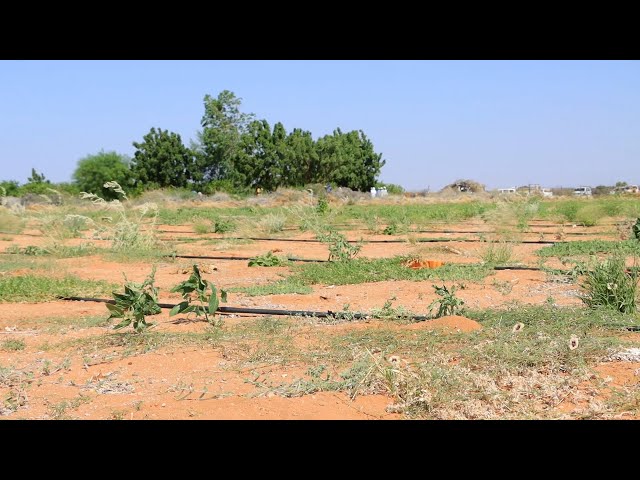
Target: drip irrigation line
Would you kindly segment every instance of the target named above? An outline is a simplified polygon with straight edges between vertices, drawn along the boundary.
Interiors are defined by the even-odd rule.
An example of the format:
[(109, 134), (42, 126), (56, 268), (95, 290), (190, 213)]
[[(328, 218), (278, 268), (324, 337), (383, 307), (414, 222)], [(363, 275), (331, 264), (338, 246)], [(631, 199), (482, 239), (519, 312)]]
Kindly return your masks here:
[[(195, 259), (228, 260), (241, 260), (245, 261), (254, 259), (257, 257), (239, 257), (211, 256), (189, 255), (170, 255), (165, 256), (167, 257), (176, 258)], [(328, 262), (327, 260), (315, 259), (291, 258), (287, 258), (286, 260), (294, 262), (314, 262), (321, 263)]]
[[(167, 255), (167, 257), (184, 258), (191, 259), (220, 260), (241, 261), (251, 260), (256, 257), (231, 257), (217, 256), (195, 255)], [(533, 270), (537, 271), (542, 270), (537, 267), (519, 266), (497, 266), (492, 268), (495, 270)], [(291, 258), (286, 259), (293, 262), (304, 262), (327, 263), (332, 263), (328, 260), (316, 259), (310, 259)]]
[[(292, 316), (322, 318), (338, 318), (361, 319), (371, 318), (370, 314), (355, 312), (312, 311), (302, 310), (271, 309), (235, 307), (218, 307), (216, 313), (229, 314), (251, 314), (281, 316)], [(58, 299), (69, 301), (83, 301), (115, 304), (115, 300), (87, 297), (78, 297), (72, 296), (68, 297), (58, 296)], [(418, 315), (403, 317), (409, 319), (417, 321), (425, 321), (431, 319), (431, 317)], [(158, 303), (161, 308), (168, 309), (173, 308), (178, 304)]]
[[(372, 315), (359, 312), (344, 312), (322, 311), (291, 310), (279, 309), (244, 308), (238, 307), (219, 307), (215, 312), (223, 314), (247, 314), (277, 316), (288, 316), (299, 317), (347, 319), (364, 319), (371, 318)], [(56, 298), (67, 301), (78, 301), (93, 302), (115, 304), (115, 300), (86, 297), (76, 297), (74, 296), (68, 297), (59, 296)], [(419, 322), (433, 320), (433, 317), (422, 315), (412, 315), (410, 316), (403, 316), (402, 318)], [(640, 331), (640, 326), (613, 324), (609, 327), (618, 328), (623, 328), (629, 331)], [(173, 308), (177, 304), (159, 303), (158, 306), (165, 309)]]
[[(442, 234), (494, 234), (497, 232), (491, 230), (479, 231), (451, 230), (414, 230), (407, 233), (419, 233)], [(562, 235), (568, 236), (573, 235), (577, 236), (600, 235), (615, 235), (617, 232), (564, 232)], [(192, 231), (158, 230), (159, 233), (167, 233), (191, 235), (196, 234), (196, 232)], [(551, 235), (556, 232), (551, 232), (529, 231), (527, 232), (522, 232), (523, 235), (538, 235), (542, 234), (547, 235)], [(350, 229), (353, 231), (368, 231), (368, 229), (362, 228)], [(289, 231), (299, 231), (295, 228), (290, 229), (283, 229)], [(214, 233), (216, 232), (208, 232), (208, 234)], [(203, 239), (207, 239), (207, 237), (203, 237)]]
[(29, 236), (38, 237), (42, 237), (45, 235), (41, 234), (24, 233), (8, 232), (4, 231), (0, 231), (0, 234), (13, 235)]
[[(316, 239), (302, 239), (280, 238), (250, 237), (222, 237), (208, 240), (241, 240), (264, 241), (294, 242), (303, 243), (326, 243)], [(420, 238), (413, 240), (416, 243), (429, 243), (452, 242), (487, 243), (489, 242), (477, 239), (455, 238), (448, 238), (444, 239), (438, 238)], [(530, 244), (539, 244), (552, 245), (560, 243), (570, 243), (572, 242), (560, 241), (523, 240), (517, 243)], [(393, 239), (385, 240), (364, 240), (363, 238), (362, 243), (408, 243), (408, 240)], [(187, 239), (160, 239), (164, 241), (178, 241)], [(346, 240), (350, 243), (357, 243), (361, 240)], [(193, 240), (207, 240), (206, 238), (198, 239), (193, 237)]]
[(493, 270), (499, 271), (506, 270), (522, 270), (537, 271), (541, 271), (542, 269), (538, 267), (518, 266), (495, 266), (494, 265)]

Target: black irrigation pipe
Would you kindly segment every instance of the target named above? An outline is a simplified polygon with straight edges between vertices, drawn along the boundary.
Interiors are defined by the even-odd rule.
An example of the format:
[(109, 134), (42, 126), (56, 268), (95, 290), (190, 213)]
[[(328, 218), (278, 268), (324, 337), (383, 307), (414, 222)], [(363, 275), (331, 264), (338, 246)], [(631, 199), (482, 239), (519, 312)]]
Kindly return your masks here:
[[(196, 255), (167, 255), (167, 257), (178, 258), (196, 259), (229, 260), (244, 260), (242, 261), (251, 260), (256, 257), (232, 257)], [(537, 267), (517, 266), (497, 266), (492, 268), (495, 270), (534, 270), (538, 271), (542, 269)], [(299, 262), (331, 263), (329, 260), (313, 259), (287, 258), (288, 261)]]
[[(214, 256), (186, 255), (174, 255), (170, 254), (165, 257), (175, 258), (196, 259), (226, 260), (241, 260), (245, 261), (254, 259), (256, 257), (236, 257)], [(292, 258), (287, 258), (286, 260), (294, 262), (315, 262), (320, 263), (329, 262), (326, 260), (314, 259)]]
[[(325, 243), (316, 239), (301, 239), (279, 238), (247, 237), (224, 237), (222, 238), (216, 238), (212, 240), (242, 240), (265, 241), (271, 241), (309, 243)], [(430, 239), (424, 239), (414, 239), (415, 243), (428, 243), (451, 242), (489, 243), (485, 241), (477, 239), (462, 239), (452, 238), (442, 239), (438, 238)], [(572, 242), (558, 241), (523, 240), (517, 243), (530, 244), (542, 244), (553, 245), (559, 243), (570, 243)], [(391, 239), (389, 240), (362, 240), (363, 243), (407, 243), (408, 240)], [(161, 239), (165, 241), (178, 241), (182, 239)], [(350, 243), (358, 243), (360, 240), (346, 240)], [(193, 239), (196, 240), (206, 240), (206, 238), (201, 239)]]
[[(408, 232), (409, 234), (414, 233), (448, 234), (494, 234), (497, 232), (491, 230), (481, 231), (448, 230), (416, 230)], [(597, 235), (616, 235), (618, 232), (565, 232), (561, 235), (574, 235), (578, 236)], [(192, 235), (197, 233), (192, 231), (188, 232), (184, 231), (164, 230), (158, 230), (159, 233), (164, 233), (183, 234)], [(520, 232), (525, 235), (538, 235), (542, 234), (547, 235), (551, 235), (556, 232), (548, 232), (526, 231), (528, 232)], [(369, 229), (350, 229), (353, 231), (364, 231)], [(298, 231), (298, 229), (283, 229), (285, 230)], [(210, 232), (207, 234), (216, 233), (214, 232)]]
[[(216, 312), (224, 314), (239, 314), (243, 313), (248, 314), (264, 315), (283, 316), (293, 316), (323, 318), (338, 318), (361, 319), (371, 318), (370, 314), (355, 312), (312, 311), (300, 310), (269, 309), (257, 308), (231, 307), (218, 307)], [(69, 301), (83, 301), (115, 304), (115, 300), (86, 297), (78, 297), (72, 296), (68, 297), (58, 296), (58, 299)], [(405, 318), (417, 321), (427, 321), (432, 317), (415, 315), (404, 317)], [(177, 304), (159, 303), (160, 308), (169, 309), (174, 308)]]
[(24, 233), (10, 232), (0, 231), (0, 234), (13, 235), (31, 236), (36, 237), (42, 237), (45, 235), (41, 234)]
[[(216, 312), (223, 314), (247, 314), (277, 316), (290, 316), (299, 317), (347, 319), (364, 319), (371, 318), (373, 315), (357, 312), (344, 312), (322, 311), (289, 310), (279, 309), (244, 308), (236, 307), (219, 307)], [(115, 300), (86, 297), (74, 297), (76, 296), (67, 297), (59, 296), (56, 298), (67, 301), (79, 301), (115, 304)], [(422, 315), (403, 316), (403, 318), (417, 322), (433, 320), (433, 317)], [(629, 331), (639, 331), (640, 327), (636, 326), (628, 326), (615, 324), (611, 327), (624, 328)], [(176, 304), (160, 303), (157, 305), (165, 309), (175, 308)]]
[[(491, 230), (481, 231), (474, 231), (452, 230), (440, 230), (436, 231), (430, 230), (417, 230), (409, 233), (446, 233), (469, 234), (495, 234), (496, 232)], [(563, 235), (615, 235), (617, 232), (564, 232)], [(526, 234), (533, 235), (538, 234), (551, 235), (556, 232), (525, 231), (521, 232), (521, 234), (526, 235)]]
[(506, 270), (522, 270), (537, 271), (541, 271), (542, 269), (538, 267), (518, 266), (495, 266), (494, 265), (493, 270), (499, 271)]

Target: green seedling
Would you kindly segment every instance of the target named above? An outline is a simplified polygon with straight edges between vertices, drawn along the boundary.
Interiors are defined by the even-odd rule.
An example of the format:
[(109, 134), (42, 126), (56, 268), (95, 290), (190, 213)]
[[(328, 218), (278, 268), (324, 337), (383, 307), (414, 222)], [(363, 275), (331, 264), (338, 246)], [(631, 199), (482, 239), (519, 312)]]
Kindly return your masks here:
[(155, 266), (153, 270), (141, 284), (126, 281), (124, 288), (124, 293), (112, 293), (116, 304), (105, 304), (111, 313), (110, 318), (120, 318), (124, 319), (113, 328), (120, 329), (132, 324), (134, 329), (137, 333), (141, 333), (155, 324), (146, 321), (146, 316), (159, 314), (162, 310), (158, 304), (158, 288), (154, 286)]
[(436, 305), (439, 309), (433, 318), (438, 318), (449, 315), (454, 315), (462, 312), (463, 308), (462, 307), (465, 302), (461, 299), (455, 296), (456, 287), (452, 286), (450, 292), (444, 284), (440, 287), (433, 285), (436, 294), (443, 298), (441, 299), (435, 299), (429, 306), (430, 315)]
[(213, 325), (219, 325), (215, 318), (215, 313), (218, 308), (220, 300), (223, 302), (227, 302), (227, 293), (224, 289), (220, 291), (220, 299), (218, 298), (217, 289), (212, 283), (202, 278), (198, 267), (195, 263), (193, 266), (193, 272), (189, 278), (172, 289), (171, 292), (181, 294), (183, 301), (174, 307), (170, 312), (170, 316), (176, 315), (182, 313), (195, 313), (196, 317), (204, 317), (207, 322)]

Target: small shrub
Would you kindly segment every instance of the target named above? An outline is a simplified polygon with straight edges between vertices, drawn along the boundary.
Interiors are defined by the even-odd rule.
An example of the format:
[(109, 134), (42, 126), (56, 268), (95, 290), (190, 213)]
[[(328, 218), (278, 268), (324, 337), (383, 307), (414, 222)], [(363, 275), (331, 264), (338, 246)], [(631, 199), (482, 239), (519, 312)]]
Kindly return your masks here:
[(196, 234), (206, 234), (211, 232), (212, 231), (212, 227), (210, 223), (208, 222), (199, 222), (195, 224), (194, 225), (194, 230)]
[(283, 266), (287, 265), (287, 260), (281, 258), (273, 254), (270, 250), (267, 254), (257, 256), (251, 259), (248, 264), (249, 267), (258, 266), (266, 267)]
[(214, 233), (226, 233), (233, 230), (235, 227), (234, 223), (232, 221), (225, 219), (217, 219), (214, 223)]
[(329, 203), (326, 197), (325, 196), (321, 196), (318, 200), (318, 202), (316, 208), (316, 212), (319, 214), (323, 215), (329, 212), (330, 208)]
[(81, 232), (88, 229), (89, 226), (94, 224), (94, 221), (92, 219), (82, 215), (66, 215), (63, 221), (64, 227), (68, 230), (71, 237), (76, 238), (81, 236)]
[(283, 231), (286, 223), (286, 217), (282, 215), (278, 214), (273, 214), (271, 213), (264, 216), (262, 220), (258, 224), (260, 229), (269, 233), (277, 233)]
[[(204, 316), (206, 321), (213, 325), (219, 324), (215, 319), (215, 314), (219, 305), (219, 301), (216, 287), (210, 282), (202, 278), (197, 264), (193, 264), (193, 272), (187, 280), (179, 284), (170, 291), (173, 293), (179, 292), (183, 296), (183, 301), (174, 307), (170, 312), (170, 316), (182, 313), (195, 313), (197, 317)], [(226, 303), (227, 295), (225, 290), (221, 290), (221, 300)]]
[(622, 313), (636, 313), (636, 298), (638, 278), (638, 271), (634, 269), (628, 273), (623, 256), (614, 256), (595, 266), (592, 271), (587, 272), (583, 286), (585, 293), (581, 300), (590, 308), (602, 306), (616, 310)]
[[(117, 182), (106, 182), (104, 187), (122, 196), (123, 202), (116, 199), (108, 202), (104, 199), (92, 193), (82, 192), (81, 198), (90, 200), (93, 204), (105, 209), (117, 211), (118, 217), (114, 223), (112, 217), (106, 217), (111, 223), (96, 235), (112, 240), (112, 248), (117, 251), (148, 250), (157, 246), (158, 242), (156, 237), (158, 210), (157, 204), (147, 203), (131, 208), (127, 208), (128, 200), (127, 194)], [(142, 230), (144, 225), (146, 229)]]
[(388, 235), (394, 235), (398, 234), (398, 226), (396, 223), (392, 223), (388, 225), (387, 225), (383, 231), (383, 234)]
[(640, 240), (640, 218), (638, 218), (636, 222), (632, 227), (632, 232), (635, 239)]
[(450, 292), (444, 284), (440, 287), (433, 285), (436, 294), (443, 298), (441, 299), (435, 299), (429, 306), (430, 315), (436, 305), (438, 310), (433, 318), (438, 318), (449, 315), (454, 315), (458, 313), (462, 313), (463, 309), (464, 301), (455, 296), (456, 287), (452, 286)]
[(23, 248), (16, 245), (13, 245), (7, 248), (6, 253), (15, 254), (20, 254), (28, 256), (40, 256), (45, 255), (49, 253), (46, 249), (36, 246), (30, 245)]
[(508, 244), (503, 242), (498, 244), (490, 243), (486, 248), (482, 254), (482, 258), (484, 263), (494, 265), (500, 265), (508, 263), (512, 258), (513, 250), (512, 246)]
[(588, 204), (578, 209), (576, 213), (574, 221), (583, 225), (589, 227), (597, 225), (599, 221), (606, 214), (603, 210), (599, 205), (593, 204)]
[(155, 266), (149, 276), (140, 284), (126, 281), (123, 294), (113, 292), (113, 296), (115, 300), (115, 304), (105, 304), (111, 313), (110, 318), (120, 318), (124, 319), (113, 328), (120, 329), (132, 324), (134, 329), (137, 333), (141, 333), (155, 324), (146, 322), (146, 316), (160, 313), (161, 309), (158, 304), (158, 288), (154, 286)]
[(318, 240), (324, 243), (328, 244), (328, 248), (330, 253), (328, 261), (341, 261), (339, 262), (349, 261), (355, 258), (359, 253), (362, 247), (362, 241), (356, 244), (349, 243), (344, 235), (334, 231), (330, 231), (327, 233), (321, 233), (317, 235)]
[(22, 340), (7, 340), (2, 343), (2, 350), (7, 351), (18, 351), (23, 350), (26, 346), (25, 342)]

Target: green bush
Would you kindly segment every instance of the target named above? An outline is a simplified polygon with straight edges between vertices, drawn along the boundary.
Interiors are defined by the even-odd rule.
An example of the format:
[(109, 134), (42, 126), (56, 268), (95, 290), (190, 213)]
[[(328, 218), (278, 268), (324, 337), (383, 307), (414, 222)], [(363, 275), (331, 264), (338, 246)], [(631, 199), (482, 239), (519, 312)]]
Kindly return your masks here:
[(287, 265), (287, 260), (279, 257), (273, 254), (270, 250), (267, 254), (257, 256), (251, 259), (248, 264), (249, 267), (258, 266), (266, 267), (283, 266)]
[(405, 189), (401, 186), (396, 184), (386, 183), (379, 183), (376, 187), (376, 188), (380, 188), (385, 187), (387, 190), (388, 194), (395, 195), (400, 195), (404, 193)]
[(102, 151), (94, 155), (89, 155), (79, 160), (78, 165), (73, 175), (74, 180), (82, 192), (94, 193), (107, 200), (117, 199), (119, 195), (115, 191), (104, 186), (106, 182), (115, 181), (121, 185), (130, 185), (132, 180), (128, 158), (113, 151), (109, 152)]
[(0, 196), (19, 196), (19, 183), (16, 181), (2, 181), (0, 184)]
[(636, 298), (638, 278), (637, 269), (628, 273), (625, 263), (625, 258), (621, 256), (614, 256), (595, 266), (593, 270), (587, 273), (583, 285), (586, 294), (582, 297), (583, 302), (590, 308), (594, 308), (602, 306), (616, 310), (622, 313), (636, 313)]

